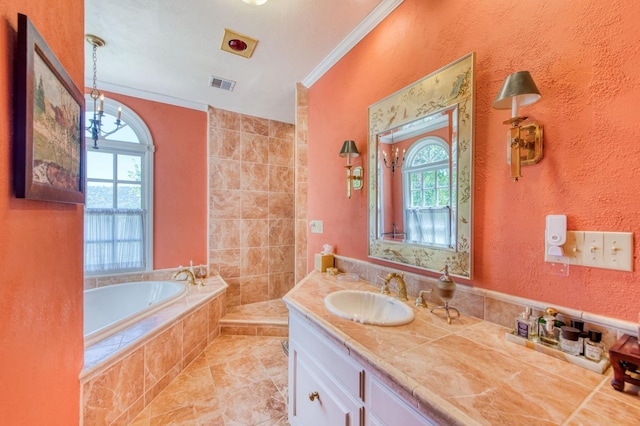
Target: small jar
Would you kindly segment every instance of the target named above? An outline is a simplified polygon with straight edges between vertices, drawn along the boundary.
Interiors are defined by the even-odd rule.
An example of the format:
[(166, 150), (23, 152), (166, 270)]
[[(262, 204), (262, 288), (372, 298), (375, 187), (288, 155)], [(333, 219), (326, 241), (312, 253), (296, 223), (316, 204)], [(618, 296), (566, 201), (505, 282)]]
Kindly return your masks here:
[(598, 362), (602, 359), (604, 352), (604, 346), (601, 342), (602, 333), (598, 331), (593, 330), (589, 330), (589, 339), (585, 341), (585, 345), (584, 354), (585, 358), (593, 361)]
[(577, 328), (566, 326), (561, 326), (560, 347), (562, 351), (571, 355), (580, 356), (580, 346), (579, 338), (580, 332)]
[(580, 345), (581, 349), (580, 350), (580, 355), (584, 355), (584, 346), (585, 342), (588, 338), (588, 334), (584, 329), (584, 322), (580, 320), (571, 320), (571, 327), (573, 327), (579, 330), (580, 332), (578, 341)]

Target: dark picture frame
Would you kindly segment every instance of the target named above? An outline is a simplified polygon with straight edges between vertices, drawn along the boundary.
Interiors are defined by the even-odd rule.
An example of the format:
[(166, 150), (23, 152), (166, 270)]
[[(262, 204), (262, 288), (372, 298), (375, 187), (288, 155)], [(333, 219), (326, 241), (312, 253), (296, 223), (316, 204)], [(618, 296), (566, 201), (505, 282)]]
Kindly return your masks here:
[(84, 97), (67, 73), (51, 49), (26, 15), (18, 14), (18, 42), (16, 58), (14, 132), (15, 137), (14, 154), (14, 171), (13, 175), (16, 197), (22, 198), (81, 204), (85, 203), (85, 175), (86, 171), (84, 122), (85, 118)]

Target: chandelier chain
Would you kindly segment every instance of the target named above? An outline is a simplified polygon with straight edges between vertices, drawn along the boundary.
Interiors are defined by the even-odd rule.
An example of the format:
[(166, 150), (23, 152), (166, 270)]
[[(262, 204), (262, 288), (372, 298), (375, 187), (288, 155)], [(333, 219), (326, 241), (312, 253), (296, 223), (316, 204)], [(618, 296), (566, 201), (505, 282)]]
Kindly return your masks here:
[(93, 62), (93, 83), (92, 90), (90, 95), (93, 100), (97, 100), (100, 94), (100, 93), (97, 88), (97, 44), (93, 44), (93, 52), (92, 56)]

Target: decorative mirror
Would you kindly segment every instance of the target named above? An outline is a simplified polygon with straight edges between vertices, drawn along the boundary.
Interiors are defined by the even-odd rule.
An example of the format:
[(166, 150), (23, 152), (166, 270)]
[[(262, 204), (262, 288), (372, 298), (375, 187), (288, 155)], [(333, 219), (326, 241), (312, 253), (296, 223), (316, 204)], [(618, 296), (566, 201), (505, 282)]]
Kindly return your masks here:
[(471, 53), (369, 107), (369, 257), (437, 272), (447, 265), (450, 275), (471, 279), (472, 187), (472, 157), (474, 82), (475, 53)]

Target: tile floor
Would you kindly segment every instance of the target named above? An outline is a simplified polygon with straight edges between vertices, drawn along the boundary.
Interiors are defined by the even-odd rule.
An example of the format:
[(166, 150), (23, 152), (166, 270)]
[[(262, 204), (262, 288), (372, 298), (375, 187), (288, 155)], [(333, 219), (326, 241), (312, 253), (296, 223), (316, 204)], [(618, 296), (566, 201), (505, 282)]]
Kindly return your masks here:
[(166, 388), (133, 421), (129, 426), (174, 425), (222, 426), (249, 425), (274, 426), (287, 425), (287, 358), (282, 349), (283, 337), (226, 335), (218, 337)]

